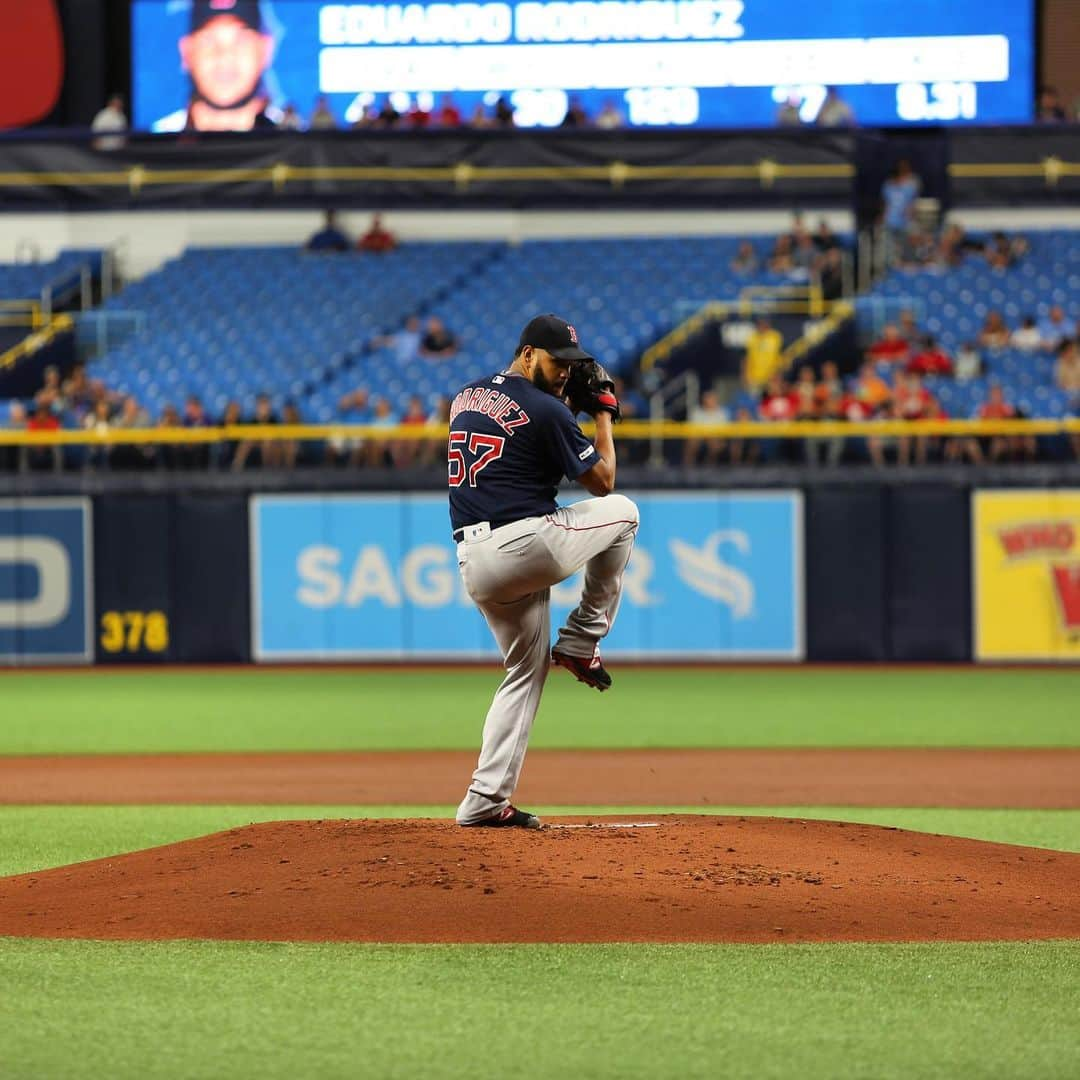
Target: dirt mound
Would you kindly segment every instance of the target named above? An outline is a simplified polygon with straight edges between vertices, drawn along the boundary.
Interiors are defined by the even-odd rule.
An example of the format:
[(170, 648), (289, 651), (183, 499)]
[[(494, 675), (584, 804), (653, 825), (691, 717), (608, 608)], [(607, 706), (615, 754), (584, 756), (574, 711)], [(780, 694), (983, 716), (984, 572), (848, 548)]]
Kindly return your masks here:
[(294, 821), (258, 824), (172, 845), (0, 880), (0, 935), (116, 939), (216, 939), (414, 942), (773, 941), (887, 941), (1080, 938), (1080, 855), (846, 823), (748, 817), (659, 816), (651, 819), (563, 819), (539, 832), (461, 829), (446, 821)]

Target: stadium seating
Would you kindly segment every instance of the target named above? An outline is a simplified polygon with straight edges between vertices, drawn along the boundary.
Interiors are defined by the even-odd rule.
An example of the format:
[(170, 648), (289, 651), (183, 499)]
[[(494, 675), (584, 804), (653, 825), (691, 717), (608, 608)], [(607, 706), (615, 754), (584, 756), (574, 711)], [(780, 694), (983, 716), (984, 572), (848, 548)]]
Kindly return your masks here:
[[(198, 394), (215, 416), (234, 398), (249, 412), (255, 393), (268, 391), (278, 409), (286, 399), (296, 401), (305, 420), (323, 423), (337, 419), (340, 394), (362, 385), (401, 414), (410, 395), (419, 394), (429, 403), (510, 360), (517, 328), (538, 311), (556, 310), (576, 319), (583, 342), (617, 370), (634, 363), (642, 350), (674, 325), (687, 304), (736, 295), (748, 284), (781, 283), (788, 279), (765, 273), (750, 279), (733, 275), (729, 268), (738, 240), (724, 237), (528, 241), (517, 245), (486, 243), (406, 244), (387, 256), (312, 255), (289, 248), (192, 249), (106, 303), (106, 312), (139, 311), (145, 314), (141, 330), (94, 363), (92, 373), (120, 392), (133, 392), (155, 417), (189, 393)], [(403, 370), (397, 367), (391, 349), (371, 349), (371, 338), (394, 331), (411, 312), (440, 316), (461, 341), (460, 354), (448, 361), (419, 360)], [(772, 242), (761, 241), (758, 254), (764, 257)]]
[(44, 262), (0, 264), (0, 300), (14, 300), (37, 301), (46, 286), (70, 275), (75, 275), (81, 266), (88, 265), (95, 274), (99, 273), (102, 255), (101, 251), (62, 250), (53, 261)]
[[(1010, 329), (1016, 329), (1026, 315), (1042, 319), (1052, 305), (1061, 305), (1073, 321), (1080, 310), (1080, 239), (1075, 232), (1030, 233), (1030, 252), (1009, 270), (992, 270), (978, 254), (971, 254), (955, 269), (894, 270), (869, 293), (856, 301), (857, 318), (865, 337), (872, 336), (884, 321), (893, 321), (902, 308), (911, 308), (921, 326), (951, 354), (963, 343), (976, 340), (989, 310), (999, 311)], [(1000, 383), (1008, 399), (1028, 416), (1050, 418), (1066, 416), (1070, 408), (1069, 396), (1054, 386), (1054, 356), (1047, 353), (1026, 353), (1014, 349), (982, 350), (983, 375), (966, 383), (937, 377), (925, 380), (951, 417), (968, 418), (985, 399), (989, 382)]]
[[(314, 256), (292, 248), (192, 249), (105, 303), (105, 313), (140, 312), (142, 329), (94, 362), (92, 373), (120, 392), (133, 392), (155, 418), (190, 392), (201, 396), (213, 416), (236, 398), (247, 413), (261, 390), (270, 393), (276, 407), (293, 399), (307, 421), (337, 420), (341, 393), (363, 386), (388, 400), (399, 415), (413, 393), (430, 403), (509, 360), (516, 328), (539, 310), (566, 312), (577, 321), (582, 340), (615, 370), (626, 371), (647, 346), (672, 327), (689, 308), (710, 299), (735, 296), (748, 284), (782, 284), (787, 279), (764, 272), (747, 279), (729, 271), (738, 240), (721, 236), (532, 241), (514, 245), (469, 242), (406, 244), (387, 256)], [(1033, 233), (1030, 253), (1009, 271), (994, 271), (974, 253), (957, 269), (894, 270), (855, 306), (866, 336), (905, 307), (913, 308), (920, 324), (949, 350), (976, 337), (988, 310), (998, 309), (1013, 328), (1026, 314), (1041, 318), (1052, 304), (1080, 311), (1080, 246), (1074, 233)], [(985, 398), (988, 381), (1001, 382), (1009, 399), (1030, 417), (1066, 416), (1071, 402), (1053, 383), (1054, 357), (1007, 350), (985, 351), (983, 376), (967, 382), (931, 378), (927, 383), (951, 416), (970, 416)], [(398, 368), (391, 348), (371, 349), (371, 338), (394, 331), (411, 312), (440, 316), (462, 342), (458, 356), (446, 361), (420, 360)], [(87, 259), (84, 252), (66, 252), (52, 263), (0, 267), (0, 295), (34, 296), (44, 282)], [(760, 240), (757, 254), (766, 258), (771, 241)]]

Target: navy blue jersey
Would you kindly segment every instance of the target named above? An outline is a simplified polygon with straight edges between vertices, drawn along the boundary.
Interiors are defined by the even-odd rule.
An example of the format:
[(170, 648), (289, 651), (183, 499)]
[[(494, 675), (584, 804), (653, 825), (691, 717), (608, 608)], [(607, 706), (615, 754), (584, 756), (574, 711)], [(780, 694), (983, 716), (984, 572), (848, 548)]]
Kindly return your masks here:
[(564, 475), (573, 481), (599, 460), (596, 450), (582, 432), (574, 416), (561, 400), (533, 385), (525, 376), (503, 373), (473, 382), (460, 391), (451, 404), (448, 464), (450, 514), (453, 530), (486, 520), (497, 526), (524, 518), (549, 514), (556, 509), (556, 489)]

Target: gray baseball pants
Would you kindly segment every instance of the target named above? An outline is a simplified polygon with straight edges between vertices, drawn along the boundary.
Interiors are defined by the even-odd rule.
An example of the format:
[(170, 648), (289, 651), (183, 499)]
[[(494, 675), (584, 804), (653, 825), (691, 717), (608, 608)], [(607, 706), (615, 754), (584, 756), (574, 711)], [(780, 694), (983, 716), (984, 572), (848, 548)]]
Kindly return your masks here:
[(484, 522), (468, 527), (457, 549), (459, 567), (467, 591), (482, 612), (499, 646), (507, 673), (495, 695), (484, 724), (480, 757), (469, 788), (455, 816), (464, 825), (490, 816), (507, 806), (517, 785), (550, 663), (550, 588), (585, 567), (581, 600), (558, 633), (555, 649), (573, 656), (592, 658), (601, 638), (609, 632), (618, 610), (624, 571), (630, 557), (639, 520), (638, 507), (624, 495), (612, 494), (559, 508), (549, 516), (525, 519), (491, 530)]

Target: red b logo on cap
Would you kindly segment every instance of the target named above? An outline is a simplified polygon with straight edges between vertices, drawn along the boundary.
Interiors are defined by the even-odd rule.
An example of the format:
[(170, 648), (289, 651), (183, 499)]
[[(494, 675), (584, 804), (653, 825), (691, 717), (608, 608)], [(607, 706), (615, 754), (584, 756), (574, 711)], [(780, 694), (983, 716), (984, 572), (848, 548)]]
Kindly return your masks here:
[(567, 323), (567, 327), (572, 344), (578, 345), (578, 337), (575, 327)]
[(0, 3), (0, 17), (3, 21), (3, 30), (0, 34), (0, 129), (16, 127), (33, 123), (45, 117), (56, 105), (63, 79), (63, 48), (60, 24), (54, 0), (35, 0), (31, 3)]

